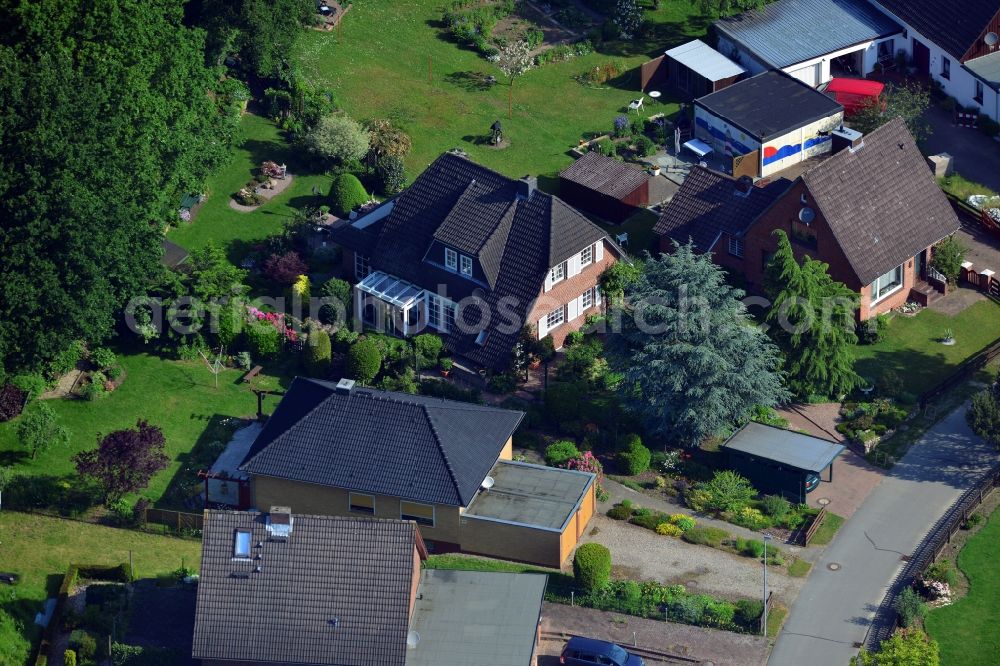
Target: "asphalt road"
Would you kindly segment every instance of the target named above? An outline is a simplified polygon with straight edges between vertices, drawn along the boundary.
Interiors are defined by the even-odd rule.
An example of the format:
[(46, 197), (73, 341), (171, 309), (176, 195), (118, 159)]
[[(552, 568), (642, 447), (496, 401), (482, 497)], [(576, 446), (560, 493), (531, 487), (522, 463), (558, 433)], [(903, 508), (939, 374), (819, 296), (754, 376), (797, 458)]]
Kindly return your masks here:
[(857, 651), (855, 644), (864, 640), (869, 624), (889, 585), (903, 564), (900, 556), (911, 554), (925, 534), (958, 497), (992, 466), (998, 455), (968, 429), (964, 407), (950, 414), (927, 433), (890, 472), (838, 534), (821, 558), (797, 598), (768, 662), (769, 666), (844, 666)]

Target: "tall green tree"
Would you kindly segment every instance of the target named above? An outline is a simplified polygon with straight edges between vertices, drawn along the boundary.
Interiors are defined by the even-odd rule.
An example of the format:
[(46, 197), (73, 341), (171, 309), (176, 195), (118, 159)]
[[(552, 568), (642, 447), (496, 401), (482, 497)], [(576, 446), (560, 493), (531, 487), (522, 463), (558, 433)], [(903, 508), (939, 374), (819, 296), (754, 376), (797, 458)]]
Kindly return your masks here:
[(207, 56), (210, 64), (219, 64), (228, 53), (238, 53), (246, 66), (253, 74), (266, 78), (280, 78), (288, 66), (292, 49), (304, 26), (316, 13), (315, 0), (203, 0), (198, 21), (209, 33)]
[(142, 3), (123, 3), (116, 0), (39, 0), (32, 2), (0, 1), (0, 141), (5, 166), (0, 172), (0, 360), (9, 368), (36, 365), (60, 352), (68, 340), (84, 339), (95, 344), (110, 334), (118, 311), (158, 273), (163, 225), (176, 217), (180, 194), (199, 190), (206, 175), (227, 156), (234, 125), (210, 94), (220, 84), (218, 75), (204, 66), (204, 34), (182, 25), (182, 0), (152, 0)]
[(930, 104), (930, 94), (927, 89), (916, 83), (908, 83), (897, 85), (889, 83), (886, 87), (879, 99), (866, 104), (852, 117), (851, 124), (857, 130), (867, 134), (896, 118), (902, 118), (910, 133), (919, 144), (925, 141), (932, 133), (930, 125), (925, 119), (925, 114)]
[(700, 9), (705, 13), (710, 15), (729, 16), (750, 10), (763, 8), (770, 0), (699, 0), (698, 4)]
[(610, 338), (610, 362), (625, 375), (619, 389), (625, 402), (646, 420), (651, 430), (682, 445), (697, 446), (705, 438), (715, 436), (747, 419), (756, 405), (774, 406), (790, 398), (781, 381), (779, 350), (758, 327), (754, 326), (741, 299), (745, 294), (727, 284), (723, 270), (712, 262), (709, 254), (698, 254), (690, 242), (658, 258), (647, 258), (640, 279), (625, 287), (625, 303), (618, 329)]
[(55, 413), (46, 402), (35, 402), (21, 417), (17, 425), (16, 432), (18, 438), (25, 447), (30, 451), (32, 460), (39, 454), (56, 445), (67, 446), (70, 437), (69, 431), (59, 423)]
[(829, 276), (827, 264), (806, 256), (801, 265), (796, 261), (787, 234), (779, 229), (775, 234), (778, 240), (778, 249), (769, 262), (767, 288), (780, 290), (767, 293), (773, 303), (767, 318), (770, 334), (784, 353), (787, 386), (798, 396), (814, 394), (836, 396), (849, 391), (859, 384), (859, 378), (853, 367), (854, 359), (852, 348), (857, 342), (854, 319), (859, 299), (858, 294)]

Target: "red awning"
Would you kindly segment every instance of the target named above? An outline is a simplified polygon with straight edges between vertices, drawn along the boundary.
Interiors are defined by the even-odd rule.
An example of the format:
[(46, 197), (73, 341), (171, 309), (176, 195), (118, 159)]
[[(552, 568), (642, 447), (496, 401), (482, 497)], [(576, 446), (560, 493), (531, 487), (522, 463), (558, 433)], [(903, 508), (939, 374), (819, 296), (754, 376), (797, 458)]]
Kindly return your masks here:
[(884, 88), (884, 84), (879, 82), (861, 79), (835, 78), (830, 81), (825, 90), (825, 94), (832, 97), (844, 107), (846, 115), (850, 116), (858, 111), (873, 99), (877, 99)]

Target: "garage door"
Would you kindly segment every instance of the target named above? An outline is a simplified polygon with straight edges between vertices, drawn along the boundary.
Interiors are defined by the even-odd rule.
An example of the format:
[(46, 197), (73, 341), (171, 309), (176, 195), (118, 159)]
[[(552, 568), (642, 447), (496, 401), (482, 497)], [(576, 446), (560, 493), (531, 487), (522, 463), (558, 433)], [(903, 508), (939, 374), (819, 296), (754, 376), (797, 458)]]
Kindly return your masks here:
[(813, 87), (819, 86), (821, 74), (821, 63), (815, 63), (817, 64), (787, 72), (792, 76)]

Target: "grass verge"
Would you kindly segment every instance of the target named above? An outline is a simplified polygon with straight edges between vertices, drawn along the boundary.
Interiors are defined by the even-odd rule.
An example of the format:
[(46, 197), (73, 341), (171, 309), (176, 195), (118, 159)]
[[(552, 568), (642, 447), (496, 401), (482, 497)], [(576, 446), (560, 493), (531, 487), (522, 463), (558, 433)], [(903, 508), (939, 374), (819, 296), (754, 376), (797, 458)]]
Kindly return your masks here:
[(788, 608), (776, 603), (768, 614), (766, 632), (768, 638), (775, 638), (779, 633), (788, 614)]
[(996, 547), (1000, 540), (1000, 513), (994, 511), (986, 525), (976, 534), (969, 539), (958, 558), (958, 565), (969, 580), (970, 587), (967, 595), (949, 606), (932, 610), (925, 619), (925, 629), (939, 643), (941, 663), (951, 665), (996, 663), (996, 657), (1000, 652), (1000, 635), (994, 629), (995, 619), (1000, 613), (1000, 567), (996, 567)]
[(819, 545), (824, 546), (831, 543), (836, 533), (845, 522), (845, 518), (828, 511), (823, 522), (814, 534), (813, 538), (810, 542), (810, 545)]
[(788, 575), (794, 577), (803, 577), (807, 576), (812, 567), (811, 563), (802, 559), (796, 559), (788, 566)]

